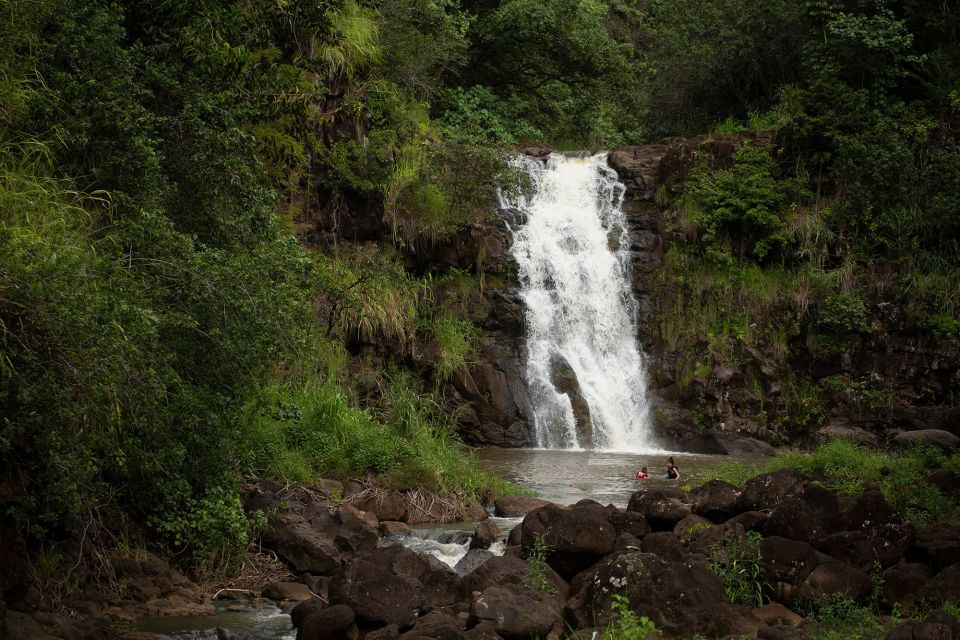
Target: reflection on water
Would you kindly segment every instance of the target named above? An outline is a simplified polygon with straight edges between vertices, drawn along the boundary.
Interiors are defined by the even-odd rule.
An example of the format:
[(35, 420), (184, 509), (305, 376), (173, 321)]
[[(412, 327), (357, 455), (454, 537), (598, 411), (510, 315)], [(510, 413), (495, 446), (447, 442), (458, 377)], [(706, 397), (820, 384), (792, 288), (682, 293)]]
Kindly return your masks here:
[(270, 606), (243, 612), (234, 612), (222, 610), (214, 614), (205, 616), (169, 617), (142, 620), (139, 625), (140, 630), (158, 634), (162, 638), (171, 638), (197, 640), (295, 640), (296, 632), (292, 628), (289, 614), (277, 607)]
[[(562, 504), (570, 504), (586, 498), (621, 507), (625, 507), (631, 494), (639, 489), (666, 486), (695, 486), (712, 478), (715, 469), (721, 464), (733, 462), (756, 462), (761, 459), (751, 457), (672, 453), (681, 473), (680, 482), (665, 479), (666, 453), (629, 453), (583, 450), (514, 449), (486, 448), (477, 450), (478, 458), (485, 469), (509, 481), (537, 492), (539, 497)], [(646, 480), (636, 480), (636, 472), (646, 465), (651, 477)]]

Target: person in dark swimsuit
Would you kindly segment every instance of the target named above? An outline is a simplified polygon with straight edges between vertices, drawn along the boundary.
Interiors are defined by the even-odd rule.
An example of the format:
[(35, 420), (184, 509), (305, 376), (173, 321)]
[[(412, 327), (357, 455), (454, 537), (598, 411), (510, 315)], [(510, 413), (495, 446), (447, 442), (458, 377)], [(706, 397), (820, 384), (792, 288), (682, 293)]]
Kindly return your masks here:
[(680, 476), (681, 478), (679, 469), (676, 465), (672, 456), (667, 459), (666, 479), (680, 480)]

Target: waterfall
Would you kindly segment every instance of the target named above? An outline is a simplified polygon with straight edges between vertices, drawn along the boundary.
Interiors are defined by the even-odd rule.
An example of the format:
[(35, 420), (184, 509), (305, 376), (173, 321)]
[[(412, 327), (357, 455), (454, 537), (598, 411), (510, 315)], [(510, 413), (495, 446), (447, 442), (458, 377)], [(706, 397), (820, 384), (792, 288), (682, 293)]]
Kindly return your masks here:
[(523, 156), (512, 159), (513, 167), (529, 176), (529, 187), (520, 193), (500, 193), (501, 208), (515, 213), (512, 252), (518, 266), (521, 292), (526, 308), (526, 380), (533, 410), (537, 445), (546, 448), (576, 449), (589, 448), (644, 452), (653, 449), (644, 359), (635, 336), (637, 305), (630, 288), (629, 236), (621, 207), (625, 188), (607, 162), (605, 152), (585, 159), (552, 154), (545, 160)]

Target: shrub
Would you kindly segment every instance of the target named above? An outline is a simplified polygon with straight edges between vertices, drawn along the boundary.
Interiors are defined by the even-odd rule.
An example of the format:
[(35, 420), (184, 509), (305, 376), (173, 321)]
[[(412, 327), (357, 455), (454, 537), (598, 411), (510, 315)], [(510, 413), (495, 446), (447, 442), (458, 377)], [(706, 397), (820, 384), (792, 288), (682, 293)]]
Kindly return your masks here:
[(855, 294), (838, 294), (826, 298), (821, 305), (818, 312), (817, 321), (818, 326), (824, 330), (839, 333), (869, 333), (869, 327), (866, 320), (866, 306), (862, 298)]
[(723, 581), (725, 594), (730, 601), (752, 607), (761, 606), (764, 602), (764, 591), (765, 585), (762, 579), (763, 570), (760, 546), (762, 535), (757, 532), (749, 532), (743, 539), (729, 532), (723, 541), (710, 548), (708, 562), (710, 567)]
[(615, 619), (603, 631), (600, 640), (643, 640), (660, 634), (653, 621), (646, 616), (639, 616), (630, 608), (628, 597), (615, 593), (612, 597), (612, 609)]

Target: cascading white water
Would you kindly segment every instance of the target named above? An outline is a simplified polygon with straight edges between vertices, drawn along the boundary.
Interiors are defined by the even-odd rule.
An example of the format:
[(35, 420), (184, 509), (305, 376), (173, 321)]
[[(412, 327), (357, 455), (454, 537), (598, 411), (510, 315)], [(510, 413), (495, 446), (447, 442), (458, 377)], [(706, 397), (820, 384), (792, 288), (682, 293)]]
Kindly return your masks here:
[(605, 153), (582, 159), (552, 154), (545, 161), (524, 156), (513, 159), (514, 167), (528, 174), (531, 188), (520, 194), (500, 193), (501, 208), (518, 212), (521, 222), (513, 231), (512, 253), (518, 265), (523, 299), (526, 305), (526, 378), (533, 411), (538, 446), (546, 448), (592, 448), (625, 451), (647, 451), (656, 449), (652, 439), (644, 360), (636, 338), (636, 302), (630, 290), (629, 236), (621, 207), (625, 189), (607, 163)]

